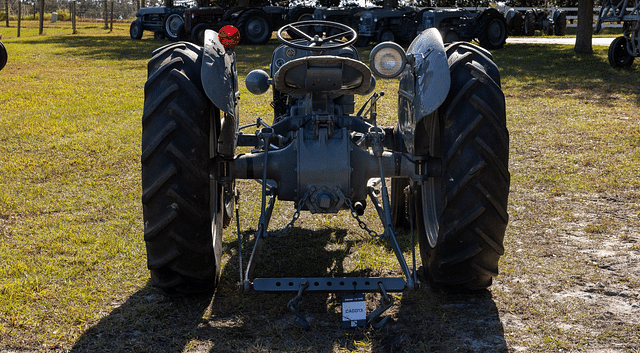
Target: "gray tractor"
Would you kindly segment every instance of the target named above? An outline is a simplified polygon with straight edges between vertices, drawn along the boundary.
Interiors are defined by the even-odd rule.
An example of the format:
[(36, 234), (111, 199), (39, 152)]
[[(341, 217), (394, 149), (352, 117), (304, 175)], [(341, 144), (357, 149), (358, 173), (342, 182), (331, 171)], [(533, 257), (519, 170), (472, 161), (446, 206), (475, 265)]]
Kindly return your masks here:
[(499, 11), (494, 8), (487, 9), (479, 13), (469, 11), (463, 8), (447, 9), (432, 9), (428, 8), (421, 10), (419, 18), (418, 33), (427, 28), (436, 28), (440, 31), (445, 43), (455, 42), (461, 40), (468, 41), (477, 40), (480, 45), (487, 49), (498, 49), (503, 47), (508, 36), (507, 31), (507, 24), (505, 18)]
[(136, 19), (130, 24), (130, 37), (137, 40), (141, 39), (145, 30), (154, 32), (154, 38), (158, 39), (167, 38), (174, 41), (181, 39), (184, 35), (184, 11), (190, 6), (195, 5), (195, 2), (172, 0), (165, 0), (165, 6), (144, 8), (140, 8), (136, 13)]
[(611, 66), (618, 69), (623, 68), (628, 68), (632, 65), (635, 58), (640, 56), (640, 1), (635, 1), (635, 6), (633, 1), (625, 0), (604, 0), (601, 9), (596, 25), (595, 30), (596, 35), (601, 29), (604, 22), (623, 22), (623, 36), (617, 37), (610, 45), (608, 52), (608, 59)]
[(566, 35), (567, 21), (566, 13), (558, 8), (546, 9), (530, 9), (524, 12), (511, 8), (506, 11), (505, 16), (509, 35), (518, 36), (526, 35), (527, 36), (533, 36), (536, 30), (540, 30), (543, 34), (561, 36)]
[[(184, 42), (173, 43), (156, 50), (149, 63), (142, 120), (142, 173), (144, 233), (152, 286), (169, 296), (214, 291), (220, 280), (223, 231), (235, 214), (238, 229), (236, 180), (254, 179), (261, 187), (260, 212), (250, 256), (246, 256), (239, 236), (240, 285), (244, 290), (298, 293), (288, 305), (305, 326), (309, 325), (296, 310), (295, 303), (305, 292), (381, 293), (380, 306), (369, 315), (368, 321), (374, 325), (382, 312), (390, 306), (394, 298), (387, 293), (415, 288), (418, 282), (415, 259), (412, 268), (405, 259), (397, 238), (417, 235), (425, 278), (434, 286), (454, 290), (486, 289), (498, 273), (498, 258), (504, 253), (503, 240), (508, 220), (507, 207), (510, 179), (508, 168), (509, 135), (506, 126), (505, 99), (500, 84), (500, 76), (491, 54), (481, 47), (462, 42), (445, 45), (436, 29), (424, 30), (405, 51), (395, 43), (383, 42), (372, 49), (367, 66), (353, 46), (358, 34), (345, 24), (314, 20), (284, 25), (276, 34), (281, 44), (270, 57), (270, 73), (256, 69), (246, 76), (246, 86), (253, 95), (272, 91), (274, 118), (264, 117), (249, 126), (252, 132), (244, 133), (239, 125), (239, 94), (235, 51), (224, 47), (216, 31), (206, 30), (204, 47)], [(351, 273), (320, 274), (316, 277), (255, 278), (254, 273), (263, 244), (275, 235), (284, 236), (303, 211), (318, 214), (349, 212), (366, 235), (378, 237), (394, 251), (403, 274), (399, 277), (359, 277)], [(376, 77), (384, 79), (399, 77), (398, 119), (394, 126), (378, 126), (377, 106), (383, 93), (375, 92)], [(268, 230), (276, 199), (292, 203), (290, 223), (279, 231)], [(367, 203), (380, 220), (383, 231), (376, 232), (363, 218)], [(307, 35), (309, 26), (332, 28), (333, 36)], [(370, 96), (356, 111), (354, 95)], [(399, 233), (398, 228), (407, 225), (415, 231)], [(282, 34), (295, 32), (301, 39), (290, 39)], [(247, 146), (251, 152), (237, 153), (238, 146)]]

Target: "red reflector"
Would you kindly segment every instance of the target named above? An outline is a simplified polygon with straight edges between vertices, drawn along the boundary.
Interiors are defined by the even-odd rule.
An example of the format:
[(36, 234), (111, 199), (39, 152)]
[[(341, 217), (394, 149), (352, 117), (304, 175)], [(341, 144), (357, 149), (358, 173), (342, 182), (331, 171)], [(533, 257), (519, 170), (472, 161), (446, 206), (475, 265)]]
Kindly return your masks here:
[(240, 41), (240, 34), (238, 29), (230, 25), (228, 25), (221, 28), (219, 32), (219, 40), (222, 45), (227, 49), (233, 49)]

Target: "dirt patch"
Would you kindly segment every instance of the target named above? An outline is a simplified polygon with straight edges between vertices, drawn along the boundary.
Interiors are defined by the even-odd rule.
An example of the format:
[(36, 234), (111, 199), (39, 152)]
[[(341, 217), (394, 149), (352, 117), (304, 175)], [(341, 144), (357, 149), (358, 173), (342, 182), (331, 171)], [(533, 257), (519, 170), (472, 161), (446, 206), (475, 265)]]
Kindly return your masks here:
[(624, 196), (596, 195), (563, 195), (547, 199), (546, 204), (541, 204), (544, 193), (539, 190), (536, 197), (532, 197), (523, 208), (516, 210), (507, 241), (510, 248), (505, 260), (506, 273), (500, 276), (495, 288), (496, 299), (508, 344), (515, 351), (544, 351), (635, 352), (640, 349), (640, 268), (638, 200), (634, 193)]

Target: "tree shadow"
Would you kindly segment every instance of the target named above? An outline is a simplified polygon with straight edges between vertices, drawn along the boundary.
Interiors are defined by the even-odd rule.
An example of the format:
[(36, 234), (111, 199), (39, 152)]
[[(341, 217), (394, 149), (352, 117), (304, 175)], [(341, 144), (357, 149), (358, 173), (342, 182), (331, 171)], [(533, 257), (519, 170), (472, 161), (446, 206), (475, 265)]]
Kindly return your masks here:
[(562, 45), (528, 44), (510, 44), (501, 49), (492, 52), (500, 71), (503, 80), (508, 80), (513, 77), (518, 79), (518, 90), (531, 97), (544, 96), (550, 94), (546, 88), (553, 89), (555, 94), (565, 94), (587, 101), (592, 104), (608, 107), (616, 105), (615, 95), (635, 95), (637, 104), (640, 105), (640, 92), (637, 88), (637, 83), (640, 78), (640, 65), (635, 63), (629, 70), (618, 70), (611, 67), (608, 61), (606, 47), (598, 47), (594, 49), (595, 54), (582, 56), (575, 53), (572, 46)]
[(36, 37), (23, 40), (22, 43), (31, 44), (36, 46), (44, 42), (51, 43), (67, 48), (69, 50), (58, 54), (66, 57), (70, 56), (87, 58), (97, 60), (148, 60), (154, 50), (171, 42), (167, 40), (133, 40), (127, 37), (107, 36), (104, 37), (96, 36), (74, 35), (72, 36), (58, 36)]

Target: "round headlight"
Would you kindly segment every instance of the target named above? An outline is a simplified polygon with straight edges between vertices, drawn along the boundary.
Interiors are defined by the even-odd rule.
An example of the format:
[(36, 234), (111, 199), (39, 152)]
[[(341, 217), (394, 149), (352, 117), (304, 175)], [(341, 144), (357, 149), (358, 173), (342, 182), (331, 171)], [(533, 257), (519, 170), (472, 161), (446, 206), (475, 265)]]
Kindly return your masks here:
[(405, 52), (401, 46), (393, 42), (383, 42), (374, 47), (370, 54), (370, 65), (373, 73), (382, 78), (392, 78), (396, 77), (402, 73), (405, 67), (407, 60)]

